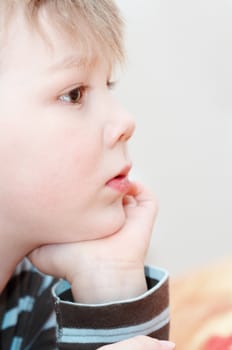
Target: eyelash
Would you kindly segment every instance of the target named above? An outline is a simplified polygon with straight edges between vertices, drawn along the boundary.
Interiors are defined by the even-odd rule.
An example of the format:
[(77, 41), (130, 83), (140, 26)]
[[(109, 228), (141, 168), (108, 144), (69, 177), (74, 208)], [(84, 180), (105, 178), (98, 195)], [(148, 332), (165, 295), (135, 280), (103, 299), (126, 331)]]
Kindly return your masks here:
[[(84, 85), (75, 88), (62, 95), (59, 96), (60, 101), (64, 103), (76, 105), (81, 105), (83, 102), (84, 98), (85, 98), (89, 87)], [(108, 83), (107, 81), (107, 86), (110, 90), (114, 88), (116, 84), (116, 82), (113, 82), (109, 81)], [(67, 98), (73, 98), (78, 101), (67, 101)]]
[[(83, 100), (86, 95), (88, 88), (87, 86), (81, 86), (74, 88), (58, 97), (61, 102), (68, 104), (79, 105), (81, 105), (83, 101)], [(77, 100), (78, 101), (71, 101), (72, 99)]]

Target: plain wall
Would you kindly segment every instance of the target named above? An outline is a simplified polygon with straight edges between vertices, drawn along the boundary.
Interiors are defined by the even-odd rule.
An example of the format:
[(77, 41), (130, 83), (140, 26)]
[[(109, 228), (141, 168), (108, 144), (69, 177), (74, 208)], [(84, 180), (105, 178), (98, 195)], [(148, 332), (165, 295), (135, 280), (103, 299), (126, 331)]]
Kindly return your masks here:
[(137, 130), (130, 144), (130, 149), (137, 179), (146, 183), (154, 191), (159, 202), (160, 209), (147, 259), (148, 263), (154, 263), (167, 268), (174, 275), (231, 254), (232, 238), (232, 64), (232, 0), (118, 0), (127, 25), (126, 40), (128, 59), (126, 70), (122, 75), (116, 93), (117, 97), (134, 116), (137, 123)]

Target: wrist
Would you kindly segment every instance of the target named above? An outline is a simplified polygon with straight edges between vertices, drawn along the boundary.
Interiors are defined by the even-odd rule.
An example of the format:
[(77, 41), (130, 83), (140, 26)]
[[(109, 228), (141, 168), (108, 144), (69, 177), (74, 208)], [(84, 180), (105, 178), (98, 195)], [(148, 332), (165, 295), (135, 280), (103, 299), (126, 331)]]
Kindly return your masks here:
[(144, 266), (135, 266), (132, 264), (125, 264), (120, 262), (116, 267), (115, 264), (108, 264), (105, 262), (94, 264), (94, 270), (92, 266), (89, 270), (87, 267), (77, 274), (73, 276), (71, 283), (73, 297), (76, 302), (85, 303), (93, 303), (95, 304), (123, 300), (136, 297), (146, 292), (147, 288), (145, 275), (144, 272)]

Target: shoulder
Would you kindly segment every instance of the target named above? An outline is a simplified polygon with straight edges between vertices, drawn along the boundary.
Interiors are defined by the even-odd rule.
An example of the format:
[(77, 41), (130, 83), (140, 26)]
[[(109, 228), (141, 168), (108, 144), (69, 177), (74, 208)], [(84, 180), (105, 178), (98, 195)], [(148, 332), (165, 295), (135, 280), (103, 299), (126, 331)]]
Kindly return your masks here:
[(23, 284), (27, 293), (28, 294), (36, 294), (38, 295), (42, 293), (44, 289), (51, 288), (51, 287), (55, 281), (55, 279), (51, 276), (40, 273), (30, 262), (27, 258), (25, 258), (18, 264), (13, 275), (12, 275), (11, 279), (9, 283), (13, 284), (14, 288), (20, 285), (21, 290)]
[(14, 348), (14, 345), (20, 341), (22, 348), (26, 348), (33, 342), (33, 348), (38, 349), (42, 348), (42, 343), (46, 345), (46, 349), (55, 349), (55, 330), (56, 322), (51, 297), (51, 288), (55, 281), (53, 277), (41, 274), (26, 258), (18, 264), (12, 276), (3, 292), (0, 296), (0, 337), (4, 338), (4, 345), (6, 349)]

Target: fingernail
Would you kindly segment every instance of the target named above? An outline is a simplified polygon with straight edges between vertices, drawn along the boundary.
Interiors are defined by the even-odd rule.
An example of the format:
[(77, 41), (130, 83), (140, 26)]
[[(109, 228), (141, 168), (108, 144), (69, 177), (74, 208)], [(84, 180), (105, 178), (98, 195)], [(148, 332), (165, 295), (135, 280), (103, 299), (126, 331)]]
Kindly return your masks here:
[(172, 350), (176, 348), (174, 347), (176, 347), (174, 343), (169, 341), (160, 341), (159, 343), (162, 345), (164, 350)]

